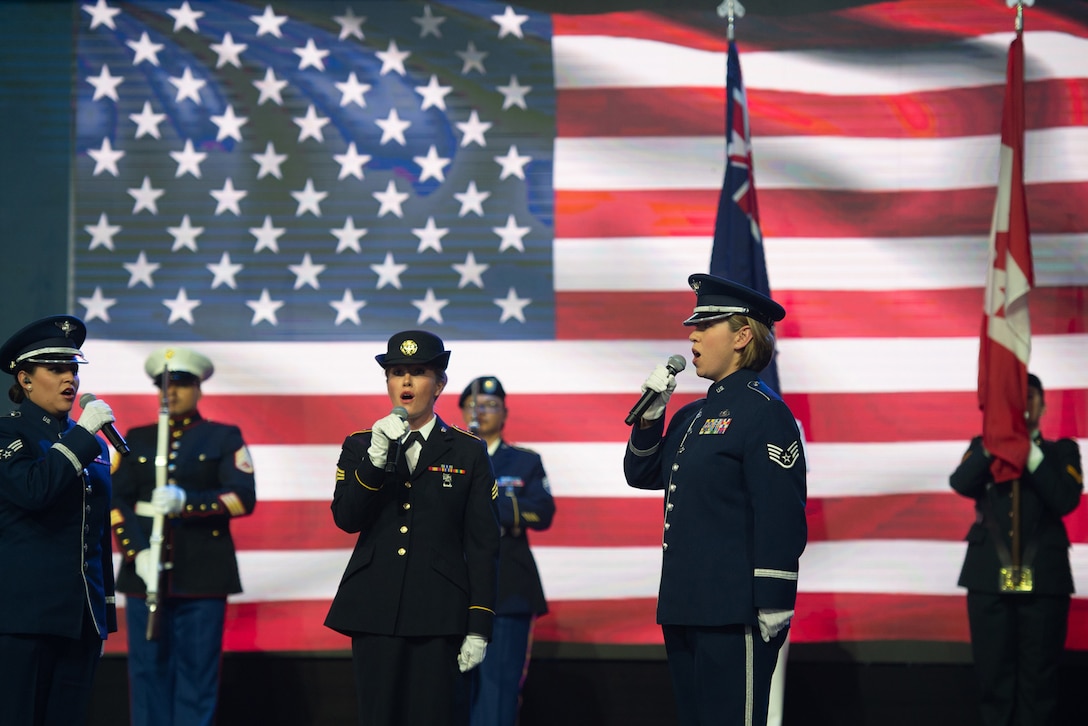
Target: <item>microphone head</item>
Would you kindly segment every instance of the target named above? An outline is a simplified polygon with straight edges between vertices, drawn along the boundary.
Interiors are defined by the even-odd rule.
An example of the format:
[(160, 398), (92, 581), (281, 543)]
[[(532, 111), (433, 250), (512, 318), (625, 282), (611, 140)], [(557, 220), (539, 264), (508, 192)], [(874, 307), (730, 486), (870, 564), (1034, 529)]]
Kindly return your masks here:
[(406, 409), (402, 406), (397, 406), (393, 408), (391, 413), (399, 418), (404, 421), (408, 421), (408, 413)]
[(83, 393), (80, 398), (80, 406), (85, 407), (92, 401), (96, 400), (96, 396), (92, 393)]
[(674, 375), (682, 371), (686, 368), (686, 359), (680, 355), (672, 355), (668, 360), (666, 366)]

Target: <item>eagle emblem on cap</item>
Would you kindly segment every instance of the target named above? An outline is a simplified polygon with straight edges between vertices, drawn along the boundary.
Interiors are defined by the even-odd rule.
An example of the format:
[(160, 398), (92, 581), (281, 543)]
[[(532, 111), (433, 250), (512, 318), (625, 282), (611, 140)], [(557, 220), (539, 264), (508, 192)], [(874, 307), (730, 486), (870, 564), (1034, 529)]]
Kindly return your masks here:
[(400, 348), (401, 353), (408, 357), (415, 355), (418, 351), (418, 344), (413, 340), (407, 339), (401, 343)]
[(75, 330), (75, 326), (73, 326), (69, 320), (64, 320), (55, 324), (64, 334), (66, 338)]

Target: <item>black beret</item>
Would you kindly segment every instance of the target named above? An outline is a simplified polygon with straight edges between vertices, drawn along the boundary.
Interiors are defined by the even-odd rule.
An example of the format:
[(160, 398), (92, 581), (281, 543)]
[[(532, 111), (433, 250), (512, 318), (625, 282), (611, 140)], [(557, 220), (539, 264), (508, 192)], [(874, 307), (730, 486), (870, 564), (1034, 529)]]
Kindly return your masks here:
[(0, 348), (0, 363), (5, 373), (12, 374), (24, 363), (87, 363), (80, 348), (86, 337), (86, 327), (82, 319), (69, 315), (56, 315), (41, 319), (27, 325), (12, 335)]
[(388, 341), (387, 352), (376, 356), (377, 362), (384, 368), (396, 365), (416, 364), (429, 365), (443, 371), (447, 368), (451, 352), (444, 349), (443, 341), (436, 334), (419, 330), (410, 330), (394, 334)]
[(712, 321), (738, 314), (753, 318), (769, 327), (786, 316), (784, 308), (769, 297), (738, 283), (711, 274), (692, 274), (688, 281), (697, 298), (693, 314), (683, 324), (689, 326)]
[(473, 388), (476, 388), (475, 395), (490, 395), (505, 400), (505, 392), (500, 381), (495, 376), (485, 376), (477, 378), (466, 387), (459, 398), (458, 406), (463, 407), (465, 403), (473, 394)]

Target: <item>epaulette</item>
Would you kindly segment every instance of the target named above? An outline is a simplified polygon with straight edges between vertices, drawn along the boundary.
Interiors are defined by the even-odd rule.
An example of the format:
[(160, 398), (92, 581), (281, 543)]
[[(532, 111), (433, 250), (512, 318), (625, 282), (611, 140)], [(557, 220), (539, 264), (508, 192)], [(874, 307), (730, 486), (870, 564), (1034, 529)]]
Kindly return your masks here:
[(448, 428), (458, 432), (466, 435), (474, 439), (480, 440), (482, 441), (483, 439), (470, 431), (451, 424)]
[(761, 395), (769, 401), (780, 400), (780, 396), (764, 382), (760, 379), (757, 378), (756, 380), (748, 382), (747, 387), (750, 390)]
[(506, 445), (513, 449), (533, 454), (539, 456), (538, 452), (532, 449), (520, 445), (507, 442), (503, 441)]

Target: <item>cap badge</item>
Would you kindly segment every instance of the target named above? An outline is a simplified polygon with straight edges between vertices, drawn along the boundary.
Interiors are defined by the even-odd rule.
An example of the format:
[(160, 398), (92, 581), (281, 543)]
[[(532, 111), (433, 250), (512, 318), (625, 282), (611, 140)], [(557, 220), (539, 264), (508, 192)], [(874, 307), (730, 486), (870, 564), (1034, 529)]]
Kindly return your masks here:
[(403, 355), (411, 357), (418, 352), (418, 345), (414, 340), (408, 339), (401, 343), (400, 347), (400, 351)]
[(75, 330), (75, 326), (73, 326), (69, 320), (64, 320), (55, 324), (64, 334), (66, 338)]
[(174, 349), (167, 349), (164, 353), (164, 357), (168, 360), (174, 357), (175, 353)]

